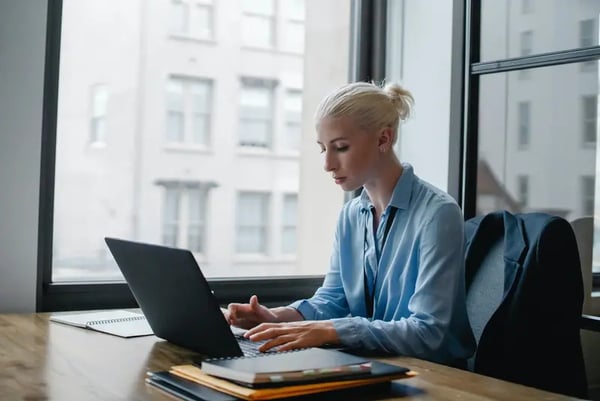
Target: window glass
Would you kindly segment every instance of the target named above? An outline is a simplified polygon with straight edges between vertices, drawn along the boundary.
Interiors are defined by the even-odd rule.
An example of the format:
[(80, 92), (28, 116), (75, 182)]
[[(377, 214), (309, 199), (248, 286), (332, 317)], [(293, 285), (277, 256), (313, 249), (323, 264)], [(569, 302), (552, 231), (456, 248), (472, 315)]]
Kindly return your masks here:
[[(502, 209), (518, 212), (540, 211), (560, 216), (570, 221), (583, 216), (592, 215), (599, 210), (596, 201), (599, 190), (595, 183), (597, 149), (595, 140), (597, 132), (597, 78), (593, 76), (581, 76), (579, 63), (531, 69), (528, 84), (524, 85), (519, 81), (518, 71), (485, 75), (480, 77), (479, 136), (479, 155), (477, 185), (477, 215)], [(594, 252), (594, 271), (600, 271), (600, 254)], [(529, 145), (524, 148), (524, 141)]]
[(204, 250), (205, 237), (204, 232), (206, 208), (205, 199), (206, 192), (197, 188), (188, 190), (188, 201), (189, 215), (188, 219), (189, 223), (187, 228), (188, 234), (188, 242), (187, 247), (194, 252), (203, 252)]
[(268, 194), (260, 193), (252, 193), (240, 192), (238, 200), (238, 210), (237, 217), (238, 221), (237, 240), (237, 252), (242, 253), (260, 253), (264, 254), (267, 252), (266, 245), (267, 241), (266, 234), (266, 229), (268, 214), (268, 204), (269, 198)]
[(285, 194), (283, 200), (282, 227), (282, 253), (287, 254), (293, 254), (296, 250), (296, 236), (297, 214), (297, 194)]
[(193, 9), (193, 13), (191, 15), (191, 26), (193, 27), (193, 31), (192, 36), (202, 39), (212, 39), (213, 35), (213, 23), (212, 6), (208, 5), (203, 5), (199, 4)]
[(183, 83), (181, 80), (171, 79), (167, 87), (167, 123), (166, 136), (168, 142), (182, 142), (184, 138), (184, 104)]
[(282, 144), (285, 149), (294, 150), (299, 150), (302, 131), (302, 92), (295, 90), (286, 90), (285, 105), (285, 114), (286, 124), (284, 132), (283, 144)]
[[(57, 281), (123, 280), (103, 240), (106, 236), (191, 249), (207, 277), (233, 277), (324, 274), (327, 270), (336, 217), (345, 196), (324, 172), (311, 117), (321, 98), (346, 81), (349, 68), (350, 4), (347, 0), (303, 1), (306, 17), (301, 22), (298, 4), (269, 1), (144, 0), (142, 8), (139, 2), (119, 1), (63, 0), (61, 35), (54, 198), (52, 280)], [(245, 46), (244, 16), (267, 21), (262, 43), (274, 43), (275, 21), (300, 21), (304, 26), (305, 53), (273, 52)], [(303, 224), (292, 235), (291, 210), (286, 195), (299, 194), (301, 177), (304, 204), (297, 201), (296, 213)], [(100, 152), (90, 145), (92, 119), (103, 116), (96, 124), (95, 132), (110, 142)], [(212, 41), (181, 39), (200, 38), (217, 27), (227, 27), (226, 37)], [(110, 96), (92, 93), (98, 82), (110, 89)], [(238, 210), (252, 210), (242, 215), (254, 219), (238, 221)], [(301, 104), (309, 110), (303, 120)]]
[[(518, 1), (510, 0), (483, 0), (481, 7), (481, 44), (480, 53), (481, 61), (488, 61), (516, 57), (528, 54), (536, 54), (571, 49), (583, 46), (594, 46), (599, 44), (597, 23), (600, 12), (600, 1), (545, 0), (541, 1), (525, 0)], [(557, 22), (559, 27), (557, 31)]]
[(176, 188), (165, 188), (164, 194), (163, 223), (163, 229), (162, 240), (163, 244), (174, 247), (178, 245), (179, 217), (180, 193), (180, 189)]
[(270, 146), (272, 122), (272, 107), (273, 89), (271, 85), (258, 83), (246, 83), (242, 82), (240, 97), (239, 143), (241, 146), (263, 147), (265, 148)]
[(93, 144), (104, 144), (106, 140), (106, 119), (108, 99), (108, 88), (104, 85), (95, 85), (92, 90), (92, 109), (90, 141)]
[(188, 27), (189, 9), (187, 4), (180, 0), (172, 0), (170, 13), (171, 17), (171, 26), (170, 24), (171, 33), (176, 34), (180, 34), (182, 35), (188, 33)]
[(519, 128), (518, 126), (519, 144), (519, 148), (525, 148), (529, 144), (530, 132), (530, 125), (531, 121), (530, 116), (530, 102), (525, 101), (523, 102), (519, 102), (518, 107), (518, 120)]
[(597, 117), (598, 113), (597, 108), (597, 95), (586, 95), (582, 97), (582, 133), (584, 145), (595, 147), (597, 135)]

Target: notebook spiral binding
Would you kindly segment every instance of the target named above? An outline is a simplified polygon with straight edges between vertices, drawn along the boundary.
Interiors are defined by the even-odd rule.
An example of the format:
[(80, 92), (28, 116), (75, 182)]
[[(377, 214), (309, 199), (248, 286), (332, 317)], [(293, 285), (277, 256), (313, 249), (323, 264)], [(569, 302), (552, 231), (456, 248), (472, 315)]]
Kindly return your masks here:
[(145, 316), (141, 315), (140, 316), (121, 318), (115, 319), (99, 320), (86, 322), (86, 324), (91, 326), (94, 325), (99, 325), (116, 323), (123, 322), (132, 321), (145, 320)]

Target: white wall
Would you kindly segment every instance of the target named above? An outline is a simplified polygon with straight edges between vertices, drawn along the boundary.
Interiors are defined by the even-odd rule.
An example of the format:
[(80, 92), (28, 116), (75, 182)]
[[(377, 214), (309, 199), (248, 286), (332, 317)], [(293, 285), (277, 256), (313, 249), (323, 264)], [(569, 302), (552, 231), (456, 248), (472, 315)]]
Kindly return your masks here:
[(44, 61), (47, 1), (26, 1), (0, 0), (0, 229), (0, 312), (26, 312), (35, 310), (39, 187)]

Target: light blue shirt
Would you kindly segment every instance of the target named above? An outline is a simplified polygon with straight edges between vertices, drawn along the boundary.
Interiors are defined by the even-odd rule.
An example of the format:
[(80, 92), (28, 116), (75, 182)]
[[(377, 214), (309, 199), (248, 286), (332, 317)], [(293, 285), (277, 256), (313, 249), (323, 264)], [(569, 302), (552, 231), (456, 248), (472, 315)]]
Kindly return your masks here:
[[(395, 187), (389, 204), (382, 215), (377, 230), (373, 230), (373, 206), (365, 192), (345, 204), (339, 216), (330, 267), (323, 284), (310, 299), (300, 300), (290, 305), (298, 310), (306, 320), (318, 320), (331, 319), (343, 346), (385, 353), (412, 356), (452, 365), (460, 364), (474, 352), (475, 344), (466, 313), (465, 294), (463, 217), (457, 204), (448, 194), (419, 179), (409, 164), (403, 164), (404, 171)], [(373, 317), (367, 318), (364, 281), (366, 275), (368, 289), (374, 288)], [(383, 244), (385, 228), (391, 207), (397, 208), (387, 238)]]

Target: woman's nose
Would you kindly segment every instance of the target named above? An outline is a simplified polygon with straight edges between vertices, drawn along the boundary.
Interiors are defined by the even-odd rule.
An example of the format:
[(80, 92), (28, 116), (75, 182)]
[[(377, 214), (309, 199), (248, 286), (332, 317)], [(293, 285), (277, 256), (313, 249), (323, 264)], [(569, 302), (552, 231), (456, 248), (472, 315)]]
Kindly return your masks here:
[(336, 169), (336, 165), (335, 160), (331, 152), (327, 151), (325, 152), (324, 163), (324, 170), (327, 172), (333, 171)]

